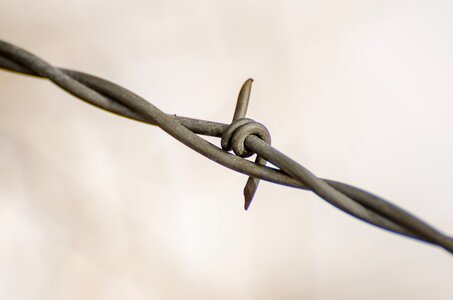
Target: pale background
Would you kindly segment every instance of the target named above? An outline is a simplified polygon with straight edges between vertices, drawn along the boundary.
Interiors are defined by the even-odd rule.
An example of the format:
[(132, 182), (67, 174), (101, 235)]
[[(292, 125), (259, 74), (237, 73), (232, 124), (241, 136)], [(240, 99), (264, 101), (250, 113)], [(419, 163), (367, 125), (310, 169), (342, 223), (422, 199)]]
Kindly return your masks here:
[[(262, 182), (249, 212), (242, 211), (242, 189), (247, 177), (223, 168), (186, 148), (157, 128), (124, 119), (93, 108), (44, 81), (0, 71), (0, 299), (453, 299), (453, 257), (440, 249), (393, 235), (351, 218), (310, 193)], [(117, 1), (40, 1), (0, 0), (0, 38), (19, 45), (54, 64), (99, 75), (135, 91), (166, 112), (224, 122), (231, 120), (238, 90), (248, 76), (255, 79), (248, 116), (268, 125), (274, 145), (321, 176), (351, 183), (377, 193), (416, 214), (448, 233), (453, 235), (453, 157), (453, 82), (453, 2), (449, 1)]]

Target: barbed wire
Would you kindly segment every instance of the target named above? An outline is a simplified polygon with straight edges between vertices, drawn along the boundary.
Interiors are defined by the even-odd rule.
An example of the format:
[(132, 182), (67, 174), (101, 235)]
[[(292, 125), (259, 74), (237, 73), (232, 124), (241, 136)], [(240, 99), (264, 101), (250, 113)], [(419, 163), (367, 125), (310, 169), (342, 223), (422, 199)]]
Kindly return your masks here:
[[(0, 68), (32, 76), (46, 78), (73, 95), (90, 104), (118, 115), (159, 127), (179, 141), (200, 154), (226, 167), (250, 176), (244, 189), (245, 202), (244, 207), (248, 209), (259, 183), (259, 179), (295, 188), (310, 190), (337, 208), (365, 222), (398, 234), (441, 247), (453, 254), (453, 239), (408, 212), (380, 197), (351, 185), (332, 180), (319, 178), (303, 166), (271, 146), (270, 134), (264, 125), (245, 117), (248, 105), (253, 80), (248, 79), (241, 88), (231, 124), (227, 124), (167, 114), (136, 94), (122, 87), (104, 79), (89, 74), (68, 69), (55, 67), (29, 52), (10, 43), (0, 40)], [(221, 138), (221, 148), (203, 139), (201, 135)], [(258, 155), (254, 163), (246, 158), (254, 154)], [(272, 163), (276, 168), (266, 166), (266, 162)], [(232, 149), (234, 154), (228, 153)]]

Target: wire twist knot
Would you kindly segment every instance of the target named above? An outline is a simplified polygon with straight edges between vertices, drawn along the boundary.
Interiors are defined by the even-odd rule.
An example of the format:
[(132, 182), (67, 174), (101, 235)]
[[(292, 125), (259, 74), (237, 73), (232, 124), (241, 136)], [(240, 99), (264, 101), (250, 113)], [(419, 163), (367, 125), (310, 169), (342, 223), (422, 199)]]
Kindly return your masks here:
[(245, 140), (248, 136), (253, 135), (257, 136), (268, 144), (272, 143), (271, 142), (270, 134), (268, 130), (264, 125), (253, 120), (249, 118), (240, 118), (242, 119), (233, 120), (232, 122), (223, 133), (221, 139), (221, 148), (227, 151), (233, 150), (236, 155), (244, 158), (252, 156), (254, 153), (248, 150), (245, 146)]

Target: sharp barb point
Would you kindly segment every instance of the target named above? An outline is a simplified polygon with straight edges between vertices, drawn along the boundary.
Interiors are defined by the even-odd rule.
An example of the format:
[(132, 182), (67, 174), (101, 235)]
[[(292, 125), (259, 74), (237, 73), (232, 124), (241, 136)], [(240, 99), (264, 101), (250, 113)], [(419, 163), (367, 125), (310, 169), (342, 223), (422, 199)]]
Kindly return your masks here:
[[(245, 210), (247, 210), (251, 203), (257, 190), (260, 180), (261, 179), (255, 178), (250, 176), (248, 179), (246, 184), (244, 188), (244, 193), (245, 201), (244, 206)], [(265, 166), (267, 162), (263, 157), (257, 156), (255, 163), (258, 164)]]
[(244, 118), (246, 115), (247, 110), (251, 91), (253, 80), (254, 79), (248, 78), (243, 84), (238, 95), (237, 102), (234, 114), (233, 120), (238, 120), (236, 119)]
[(247, 211), (253, 199), (257, 189), (259, 181), (258, 179), (251, 177), (249, 177), (245, 187), (244, 188), (244, 209)]

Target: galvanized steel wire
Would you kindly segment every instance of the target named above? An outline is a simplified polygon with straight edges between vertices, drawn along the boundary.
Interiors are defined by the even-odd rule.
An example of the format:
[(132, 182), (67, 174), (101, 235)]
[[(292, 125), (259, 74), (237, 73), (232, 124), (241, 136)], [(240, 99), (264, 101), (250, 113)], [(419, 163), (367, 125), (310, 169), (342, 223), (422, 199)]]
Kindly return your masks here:
[[(166, 114), (152, 104), (127, 89), (101, 78), (73, 70), (55, 67), (33, 54), (10, 43), (0, 40), (0, 68), (20, 73), (49, 79), (64, 90), (88, 103), (121, 116), (158, 126), (179, 141), (204, 156), (226, 167), (250, 176), (244, 191), (246, 200), (245, 207), (247, 209), (258, 185), (260, 179), (288, 186), (312, 191), (332, 205), (355, 217), (368, 223), (398, 234), (441, 247), (453, 254), (453, 239), (408, 212), (378, 196), (353, 186), (332, 180), (319, 178), (304, 167), (270, 145), (270, 135), (265, 126), (245, 117), (252, 80), (246, 81), (239, 95), (238, 102), (232, 124), (227, 124)], [(221, 138), (221, 149), (199, 136), (203, 135)], [(252, 154), (258, 154), (255, 163), (244, 158)], [(266, 160), (279, 169), (265, 166)], [(235, 154), (229, 153), (232, 148)]]

